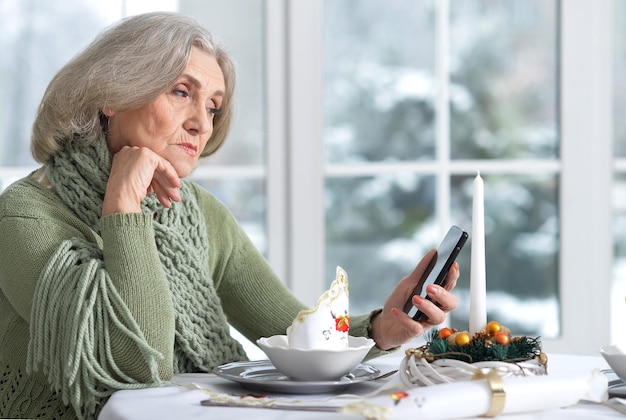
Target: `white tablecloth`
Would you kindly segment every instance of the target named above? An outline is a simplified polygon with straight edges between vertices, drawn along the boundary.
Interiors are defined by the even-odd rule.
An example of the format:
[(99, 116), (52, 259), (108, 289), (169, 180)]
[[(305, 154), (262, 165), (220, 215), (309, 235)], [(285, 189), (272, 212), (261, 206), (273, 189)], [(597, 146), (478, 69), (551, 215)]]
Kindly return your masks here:
[[(252, 418), (256, 420), (271, 419), (346, 419), (363, 417), (334, 413), (290, 411), (275, 410), (259, 408), (209, 407), (201, 406), (200, 402), (208, 396), (200, 390), (173, 385), (167, 387), (116, 392), (104, 407), (98, 420), (183, 419), (227, 419)], [(626, 416), (600, 404), (583, 402), (568, 408), (499, 416), (502, 418), (516, 420), (539, 419), (589, 419), (622, 418)], [(557, 377), (561, 374), (576, 372), (590, 372), (594, 369), (609, 369), (603, 357), (559, 355), (548, 355), (548, 375)], [(184, 374), (175, 376), (173, 382), (184, 384), (194, 383), (218, 393), (244, 394), (249, 392), (237, 384), (210, 374)], [(367, 362), (379, 369), (382, 373), (397, 369), (403, 356), (402, 351)], [(346, 392), (365, 396), (384, 384), (369, 382), (352, 385)], [(285, 395), (286, 398), (302, 400), (314, 399), (318, 400), (329, 397), (329, 395)], [(454, 404), (454, 396), (450, 395), (450, 403)]]

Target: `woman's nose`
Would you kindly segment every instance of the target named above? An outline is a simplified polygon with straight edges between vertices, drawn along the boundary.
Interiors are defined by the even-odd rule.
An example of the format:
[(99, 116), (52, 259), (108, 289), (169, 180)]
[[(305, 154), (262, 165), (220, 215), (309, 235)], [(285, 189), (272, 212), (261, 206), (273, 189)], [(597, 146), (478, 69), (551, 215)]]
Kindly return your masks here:
[(212, 114), (209, 114), (204, 105), (201, 104), (193, 107), (192, 111), (189, 116), (185, 122), (185, 129), (189, 131), (195, 132), (200, 135), (208, 134), (212, 129), (213, 125), (213, 121)]

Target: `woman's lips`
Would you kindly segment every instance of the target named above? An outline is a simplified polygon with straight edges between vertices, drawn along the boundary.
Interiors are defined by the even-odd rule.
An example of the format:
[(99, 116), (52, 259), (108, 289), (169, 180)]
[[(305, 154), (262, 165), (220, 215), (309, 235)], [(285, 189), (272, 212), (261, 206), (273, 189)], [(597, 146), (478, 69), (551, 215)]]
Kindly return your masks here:
[(188, 154), (193, 157), (197, 156), (197, 148), (195, 145), (188, 143), (182, 143), (177, 145), (179, 147)]

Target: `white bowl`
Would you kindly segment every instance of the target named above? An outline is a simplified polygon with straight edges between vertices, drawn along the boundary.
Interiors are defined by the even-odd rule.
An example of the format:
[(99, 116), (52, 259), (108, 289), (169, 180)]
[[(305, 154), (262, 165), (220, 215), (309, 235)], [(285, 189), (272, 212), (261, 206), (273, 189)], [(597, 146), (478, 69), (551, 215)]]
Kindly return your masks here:
[(330, 381), (337, 380), (351, 371), (359, 365), (368, 352), (375, 344), (373, 340), (365, 337), (355, 337), (349, 336), (349, 347), (341, 350), (312, 349), (308, 350), (289, 347), (287, 335), (276, 335), (258, 339), (257, 343), (266, 354), (276, 369), (293, 380), (306, 381)]
[(612, 345), (608, 346), (604, 346), (599, 349), (601, 354), (613, 370), (617, 376), (626, 381), (626, 354), (616, 345)]

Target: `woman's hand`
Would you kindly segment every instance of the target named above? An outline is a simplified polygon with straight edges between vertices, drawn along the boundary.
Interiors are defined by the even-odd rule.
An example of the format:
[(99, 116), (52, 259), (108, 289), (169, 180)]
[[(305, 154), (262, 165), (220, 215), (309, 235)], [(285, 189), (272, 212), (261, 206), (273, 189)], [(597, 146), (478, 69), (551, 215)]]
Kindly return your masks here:
[(167, 160), (145, 147), (133, 147), (125, 146), (114, 154), (111, 171), (107, 185), (103, 205), (102, 216), (114, 213), (141, 213), (141, 202), (149, 192), (154, 192), (164, 207), (171, 207), (171, 201), (181, 201), (179, 190), (181, 182), (174, 168)]
[[(433, 302), (417, 296), (413, 296), (413, 304), (429, 318), (424, 322), (416, 322), (401, 310), (422, 276), (437, 250), (433, 249), (427, 253), (417, 266), (412, 273), (402, 279), (385, 302), (382, 312), (376, 316), (372, 321), (371, 337), (379, 348), (385, 350), (401, 345), (413, 338), (422, 334), (428, 329), (443, 322), (447, 313), (455, 309), (458, 303), (457, 297), (449, 292), (455, 287), (460, 273), (458, 263), (454, 263), (450, 269), (444, 282), (444, 287), (432, 284), (425, 289)], [(439, 307), (434, 303), (438, 303)]]

